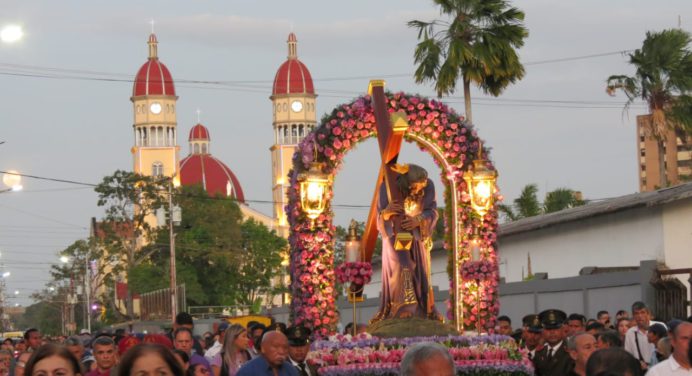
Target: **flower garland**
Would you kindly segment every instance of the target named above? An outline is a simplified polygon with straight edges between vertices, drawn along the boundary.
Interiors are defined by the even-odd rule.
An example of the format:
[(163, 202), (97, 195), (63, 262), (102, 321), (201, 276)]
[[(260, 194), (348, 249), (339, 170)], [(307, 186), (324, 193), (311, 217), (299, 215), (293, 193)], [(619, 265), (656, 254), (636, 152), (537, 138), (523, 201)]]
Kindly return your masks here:
[[(290, 232), (289, 239), (291, 250), (290, 264), (292, 301), (291, 306), (292, 322), (310, 327), (317, 338), (325, 338), (336, 329), (334, 288), (336, 277), (334, 270), (334, 242), (335, 229), (332, 222), (333, 212), (331, 206), (332, 190), (328, 192), (325, 210), (312, 224), (300, 207), (298, 175), (308, 170), (313, 161), (323, 163), (322, 172), (332, 175), (337, 173), (346, 154), (358, 143), (377, 134), (375, 120), (370, 96), (362, 96), (350, 103), (338, 106), (300, 143), (293, 157), (293, 169), (289, 172), (290, 184), (287, 191), (288, 203), (286, 209)], [(442, 161), (434, 160), (441, 168), (441, 178), (444, 185), (446, 202), (450, 202), (451, 195), (457, 195), (459, 204), (456, 208), (446, 205), (445, 225), (447, 229), (446, 247), (452, 259), (450, 228), (452, 216), (456, 214), (462, 224), (459, 248), (464, 259), (469, 259), (466, 237), (474, 231), (474, 214), (469, 202), (466, 185), (462, 177), (469, 164), (478, 156), (480, 141), (475, 130), (448, 106), (435, 100), (402, 93), (386, 93), (389, 113), (403, 111), (408, 115), (409, 128), (405, 136), (408, 141), (416, 142), (415, 138), (422, 138), (440, 150), (451, 170), (442, 167)], [(494, 273), (487, 281), (496, 281), (499, 277), (494, 249), (497, 220), (496, 211), (494, 207), (485, 217), (481, 234), (488, 250), (486, 258), (492, 264)], [(486, 318), (484, 326), (489, 329), (494, 326), (493, 318), (499, 313), (497, 283), (488, 282), (482, 291)], [(464, 295), (464, 316), (466, 321), (477, 301), (470, 302)], [(451, 192), (451, 180), (455, 180), (457, 192)], [(421, 143), (421, 150), (428, 151)], [(487, 149), (483, 147), (485, 159)]]
[(475, 261), (465, 261), (462, 265), (461, 275), (462, 279), (466, 281), (475, 280), (486, 280), (494, 277), (495, 275), (494, 264), (490, 261), (486, 259)]
[(348, 282), (360, 285), (368, 284), (370, 282), (373, 272), (371, 263), (363, 262), (344, 262), (336, 268), (336, 275), (337, 281), (342, 284), (348, 283)]
[(533, 367), (525, 352), (519, 349), (515, 342), (506, 336), (495, 335), (475, 337), (456, 336), (440, 337), (380, 338), (360, 335), (355, 338), (348, 336), (332, 336), (329, 341), (318, 341), (313, 344), (313, 349), (308, 355), (307, 361), (319, 368), (320, 375), (398, 375), (401, 362), (409, 346), (417, 343), (426, 342), (440, 343), (447, 347), (456, 366), (457, 374), (502, 375), (533, 375)]

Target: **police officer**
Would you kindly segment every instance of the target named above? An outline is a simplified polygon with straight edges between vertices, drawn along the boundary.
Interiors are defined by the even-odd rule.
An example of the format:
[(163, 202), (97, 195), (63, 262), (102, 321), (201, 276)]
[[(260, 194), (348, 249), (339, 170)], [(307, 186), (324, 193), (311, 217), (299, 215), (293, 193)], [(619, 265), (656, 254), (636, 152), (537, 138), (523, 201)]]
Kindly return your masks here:
[(289, 347), (289, 361), (298, 371), (300, 376), (317, 376), (317, 369), (314, 365), (310, 365), (305, 361), (309, 351), (310, 346), (310, 342), (309, 338), (311, 333), (310, 329), (300, 325), (288, 327), (285, 333), (288, 339)]
[(562, 311), (554, 309), (542, 311), (539, 316), (543, 329), (543, 338), (546, 342), (545, 346), (541, 351), (537, 353), (534, 362), (536, 369), (536, 375), (541, 376), (566, 375), (574, 368), (574, 362), (567, 351), (565, 344), (565, 331), (563, 328), (567, 315)]
[(544, 345), (542, 338), (543, 327), (537, 314), (531, 314), (523, 317), (522, 321), (523, 325), (521, 339), (521, 347), (526, 349), (528, 352), (528, 356), (530, 360), (534, 361), (537, 353), (543, 349)]

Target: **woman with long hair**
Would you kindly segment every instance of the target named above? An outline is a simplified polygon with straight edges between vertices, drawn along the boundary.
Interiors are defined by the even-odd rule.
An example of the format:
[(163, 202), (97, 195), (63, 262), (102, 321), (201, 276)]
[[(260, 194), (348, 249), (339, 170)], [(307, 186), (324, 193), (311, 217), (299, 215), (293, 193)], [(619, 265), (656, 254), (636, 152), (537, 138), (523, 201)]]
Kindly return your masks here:
[(248, 345), (249, 341), (246, 330), (242, 325), (236, 324), (232, 324), (225, 332), (222, 344), (222, 350), (211, 360), (211, 365), (214, 376), (234, 376), (240, 367), (245, 363), (251, 359), (248, 349)]
[(38, 348), (31, 356), (27, 362), (23, 373), (28, 376), (48, 376), (58, 374), (66, 376), (76, 376), (81, 375), (81, 367), (79, 362), (71, 352), (66, 347), (53, 344), (47, 344)]
[(152, 375), (165, 376), (184, 376), (185, 372), (179, 362), (170, 350), (163, 345), (147, 343), (143, 343), (134, 346), (128, 350), (122, 359), (118, 369), (118, 376)]

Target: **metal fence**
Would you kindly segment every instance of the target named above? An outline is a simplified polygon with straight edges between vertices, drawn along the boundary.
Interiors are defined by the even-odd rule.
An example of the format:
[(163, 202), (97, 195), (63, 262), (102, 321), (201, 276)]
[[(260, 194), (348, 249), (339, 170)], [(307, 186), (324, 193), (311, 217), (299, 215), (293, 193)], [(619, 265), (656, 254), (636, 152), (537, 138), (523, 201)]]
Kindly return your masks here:
[[(171, 289), (169, 288), (162, 289), (140, 294), (140, 320), (164, 320), (172, 318), (171, 299)], [(186, 292), (185, 285), (183, 284), (176, 287), (177, 305), (180, 312), (187, 311), (186, 300)]]

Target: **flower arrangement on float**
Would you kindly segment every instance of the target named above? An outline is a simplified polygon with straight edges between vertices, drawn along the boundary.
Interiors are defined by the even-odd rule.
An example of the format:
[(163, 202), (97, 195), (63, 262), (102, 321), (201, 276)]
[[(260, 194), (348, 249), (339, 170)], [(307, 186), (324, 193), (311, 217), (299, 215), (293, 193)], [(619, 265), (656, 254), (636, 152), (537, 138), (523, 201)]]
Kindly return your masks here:
[(318, 367), (320, 375), (398, 375), (400, 363), (408, 347), (414, 344), (424, 342), (433, 342), (442, 344), (447, 347), (455, 363), (458, 374), (489, 375), (533, 375), (533, 366), (526, 356), (525, 352), (517, 347), (516, 343), (505, 336), (495, 335), (471, 337), (461, 336), (440, 337), (379, 338), (364, 334), (360, 334), (355, 337), (348, 335), (333, 336), (324, 341), (318, 341), (313, 344), (313, 350), (309, 353), (307, 361)]
[(373, 272), (371, 263), (365, 262), (345, 262), (336, 267), (336, 279), (341, 284), (349, 283), (354, 283), (358, 285), (363, 285), (370, 282)]
[[(337, 276), (334, 269), (334, 244), (335, 228), (332, 222), (333, 213), (330, 204), (332, 193), (330, 188), (326, 194), (327, 202), (322, 213), (312, 221), (301, 209), (298, 175), (314, 167), (313, 162), (319, 162), (322, 174), (336, 175), (346, 154), (358, 143), (375, 135), (376, 127), (371, 98), (366, 95), (339, 106), (321, 120), (320, 124), (300, 143), (293, 158), (293, 169), (289, 172), (290, 182), (287, 193), (288, 203), (285, 209), (290, 229), (289, 243), (291, 248), (290, 268), (292, 301), (291, 306), (292, 322), (310, 327), (317, 338), (325, 338), (334, 331), (336, 314), (334, 288)], [(459, 205), (454, 209), (451, 204), (445, 206), (445, 226), (448, 230), (444, 245), (452, 259), (452, 239), (450, 235), (453, 210), (457, 210), (462, 225), (461, 234), (471, 234), (474, 229), (473, 219), (475, 214), (470, 205), (467, 185), (463, 178), (463, 173), (477, 156), (480, 148), (480, 141), (474, 128), (452, 109), (436, 100), (403, 93), (386, 93), (387, 105), (390, 112), (404, 111), (407, 115), (410, 126), (405, 136), (409, 141), (418, 142), (416, 138), (425, 140), (441, 151), (449, 168), (442, 167), (440, 161), (433, 159), (441, 168), (441, 176), (445, 189), (446, 203), (454, 195), (459, 198)], [(487, 246), (486, 257), (490, 271), (480, 291), (485, 308), (483, 326), (491, 331), (495, 324), (492, 320), (499, 312), (497, 289), (498, 269), (494, 250), (497, 221), (496, 211), (494, 207), (484, 217), (482, 235)], [(468, 322), (477, 300), (472, 303), (464, 296), (464, 324), (473, 329), (476, 321)], [(459, 241), (463, 259), (469, 259), (466, 236), (460, 236)], [(457, 191), (451, 192), (449, 179), (455, 180)], [(496, 191), (495, 203), (502, 199)], [(487, 150), (482, 150), (483, 156), (487, 160)], [(425, 151), (426, 147), (419, 143), (420, 148)]]

